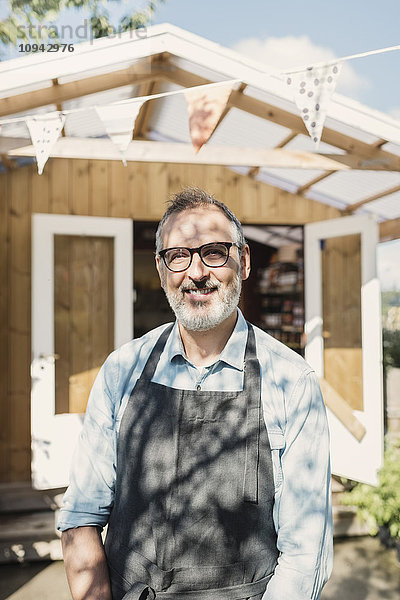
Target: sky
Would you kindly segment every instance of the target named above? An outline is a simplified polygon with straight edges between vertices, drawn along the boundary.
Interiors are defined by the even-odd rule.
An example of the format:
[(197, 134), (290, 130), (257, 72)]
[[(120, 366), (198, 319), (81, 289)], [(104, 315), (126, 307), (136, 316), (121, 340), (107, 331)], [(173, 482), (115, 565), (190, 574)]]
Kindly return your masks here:
[[(153, 24), (168, 22), (236, 50), (267, 65), (286, 68), (300, 66), (400, 44), (400, 0), (280, 0), (240, 0), (167, 0), (157, 8)], [(338, 85), (337, 90), (381, 111), (400, 119), (400, 51), (351, 60), (345, 63)], [(123, 0), (104, 2), (112, 20), (116, 25), (120, 16), (144, 5), (144, 0)], [(70, 10), (63, 13), (58, 23), (68, 23), (76, 27), (83, 22), (87, 14), (80, 11)], [(19, 55), (16, 47), (0, 47), (4, 60)], [(9, 12), (7, 0), (0, 0), (0, 19)]]
[[(168, 22), (238, 51), (270, 66), (287, 68), (325, 61), (371, 50), (400, 45), (400, 0), (272, 0), (200, 0), (167, 0), (157, 8), (153, 24)], [(338, 91), (400, 120), (400, 51), (351, 60), (345, 63), (337, 87)], [(400, 289), (400, 242), (380, 244), (378, 252), (379, 274), (383, 289)], [(116, 25), (121, 15), (144, 4), (142, 0), (128, 0), (124, 2), (107, 2), (107, 7)], [(86, 16), (80, 12), (70, 11), (63, 14), (58, 23), (70, 23), (76, 27)], [(7, 13), (7, 0), (0, 0), (0, 19)], [(3, 47), (3, 60), (16, 55), (16, 49), (7, 48), (5, 56)]]
[[(235, 0), (204, 0), (197, 2), (186, 0), (168, 0), (157, 10), (155, 23), (169, 22), (226, 46), (236, 49), (266, 64), (281, 67), (301, 66), (310, 62), (318, 62), (400, 44), (400, 0), (280, 0), (250, 0), (246, 2)], [(338, 90), (371, 106), (400, 117), (400, 51), (347, 62), (347, 73), (343, 73), (339, 83)]]

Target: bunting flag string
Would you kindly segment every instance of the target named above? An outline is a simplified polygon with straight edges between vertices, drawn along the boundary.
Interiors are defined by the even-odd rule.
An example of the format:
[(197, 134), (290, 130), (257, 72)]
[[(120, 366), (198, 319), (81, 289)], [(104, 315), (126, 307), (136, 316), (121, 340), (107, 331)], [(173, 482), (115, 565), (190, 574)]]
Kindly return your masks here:
[[(184, 88), (168, 92), (163, 92), (151, 95), (125, 99), (102, 106), (111, 106), (117, 108), (120, 106), (134, 102), (141, 101), (145, 102), (146, 101), (182, 94), (191, 89), (210, 89), (230, 84), (242, 83), (242, 79), (235, 79), (231, 80), (228, 80), (206, 84), (189, 88)], [(0, 125), (12, 123), (23, 122), (30, 118), (36, 118), (38, 115), (26, 116), (4, 119), (0, 119)], [(88, 109), (93, 107), (84, 106), (84, 107), (53, 112), (66, 116), (70, 114), (75, 114), (79, 112), (87, 111)]]
[[(333, 66), (336, 64), (345, 62), (351, 60), (379, 54), (391, 52), (400, 50), (400, 44), (395, 46), (387, 47), (383, 48), (350, 55), (344, 57), (333, 59), (327, 62), (326, 61), (314, 64), (313, 67)], [(282, 71), (280, 71), (280, 75), (289, 75), (291, 74), (305, 71), (310, 68), (309, 64), (308, 66), (297, 67)]]
[(26, 121), (35, 151), (39, 175), (42, 174), (44, 166), (46, 163), (53, 147), (60, 135), (64, 125), (65, 117), (57, 112), (53, 112), (39, 117), (27, 118)]
[[(126, 164), (125, 153), (131, 140), (135, 122), (141, 107), (147, 101), (184, 93), (189, 115), (189, 126), (192, 143), (196, 152), (209, 140), (225, 109), (230, 95), (236, 83), (243, 82), (238, 79), (229, 80), (124, 100), (102, 106), (94, 106), (107, 134), (120, 151), (122, 160)], [(287, 84), (292, 90), (295, 103), (317, 150), (319, 145), (329, 105), (337, 83), (344, 62), (352, 59), (399, 50), (399, 45), (347, 56), (324, 63), (316, 63), (312, 66), (280, 70), (269, 70), (264, 76), (285, 76)], [(0, 126), (11, 123), (26, 122), (36, 154), (39, 174), (41, 174), (53, 147), (60, 135), (67, 115), (87, 110), (88, 106), (75, 109), (56, 111), (42, 115), (29, 115), (0, 120)]]
[(318, 149), (330, 101), (338, 80), (343, 63), (332, 64), (318, 67), (310, 67), (305, 71), (293, 73), (287, 79), (287, 84), (294, 89), (294, 100), (309, 134), (317, 149)]
[(227, 105), (228, 100), (233, 88), (233, 83), (221, 86), (206, 90), (204, 89), (192, 88), (183, 92), (187, 103), (189, 118), (189, 126), (192, 143), (196, 152), (208, 141), (216, 127), (221, 116)]
[(117, 111), (115, 105), (96, 106), (95, 109), (100, 119), (103, 123), (107, 134), (119, 150), (121, 154), (122, 162), (126, 167), (125, 153), (132, 138), (132, 134), (138, 114), (145, 101), (146, 100), (138, 99), (125, 104), (119, 105)]

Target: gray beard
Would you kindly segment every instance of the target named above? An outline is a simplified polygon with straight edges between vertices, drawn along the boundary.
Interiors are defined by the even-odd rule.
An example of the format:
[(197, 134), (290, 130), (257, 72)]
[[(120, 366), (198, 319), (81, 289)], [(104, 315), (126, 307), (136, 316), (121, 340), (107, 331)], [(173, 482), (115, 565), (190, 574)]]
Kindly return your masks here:
[(236, 309), (239, 302), (242, 284), (241, 274), (237, 274), (232, 282), (223, 291), (220, 283), (212, 283), (213, 287), (217, 287), (217, 292), (219, 297), (218, 301), (210, 310), (210, 306), (204, 307), (204, 302), (192, 303), (190, 306), (185, 302), (183, 290), (186, 286), (181, 286), (177, 292), (170, 292), (164, 289), (169, 304), (179, 322), (186, 329), (190, 331), (207, 331), (216, 327), (228, 318)]

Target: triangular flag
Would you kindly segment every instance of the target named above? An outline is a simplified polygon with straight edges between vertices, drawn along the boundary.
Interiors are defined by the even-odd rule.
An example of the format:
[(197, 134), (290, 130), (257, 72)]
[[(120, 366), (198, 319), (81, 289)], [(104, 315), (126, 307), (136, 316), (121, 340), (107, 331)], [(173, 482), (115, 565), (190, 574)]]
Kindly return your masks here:
[(48, 113), (48, 114), (27, 119), (26, 121), (35, 151), (37, 160), (38, 174), (41, 175), (53, 147), (60, 135), (64, 125), (65, 117), (58, 113)]
[(204, 87), (191, 89), (184, 92), (189, 115), (189, 126), (192, 143), (197, 153), (205, 142), (206, 143), (212, 134), (226, 106), (234, 84), (230, 83), (226, 85), (220, 85), (213, 87)]
[(96, 106), (96, 112), (103, 123), (107, 134), (120, 151), (122, 156), (122, 161), (126, 167), (126, 161), (124, 155), (132, 138), (132, 134), (137, 116), (145, 100), (133, 100), (130, 102), (116, 105)]
[(330, 100), (335, 89), (340, 72), (342, 67), (342, 63), (310, 67), (305, 71), (290, 73), (287, 78), (287, 84), (293, 88), (294, 94), (294, 99), (307, 129), (316, 147), (318, 149), (321, 138)]

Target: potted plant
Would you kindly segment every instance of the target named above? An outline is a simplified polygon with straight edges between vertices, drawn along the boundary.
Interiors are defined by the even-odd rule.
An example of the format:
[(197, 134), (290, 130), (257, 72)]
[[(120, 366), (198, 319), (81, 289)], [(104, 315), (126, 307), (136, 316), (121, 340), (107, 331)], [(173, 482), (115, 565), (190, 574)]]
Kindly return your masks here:
[(376, 487), (360, 483), (355, 484), (351, 491), (345, 492), (341, 498), (342, 504), (354, 506), (360, 519), (366, 523), (371, 535), (379, 535), (380, 540), (387, 546), (395, 546), (400, 560), (400, 436), (396, 439), (387, 439), (383, 465), (379, 472), (379, 479)]

